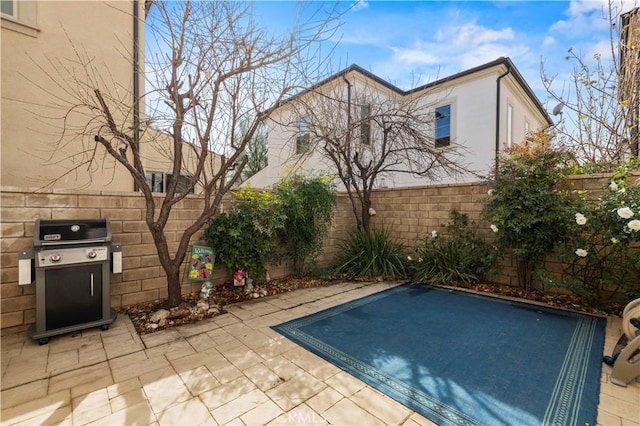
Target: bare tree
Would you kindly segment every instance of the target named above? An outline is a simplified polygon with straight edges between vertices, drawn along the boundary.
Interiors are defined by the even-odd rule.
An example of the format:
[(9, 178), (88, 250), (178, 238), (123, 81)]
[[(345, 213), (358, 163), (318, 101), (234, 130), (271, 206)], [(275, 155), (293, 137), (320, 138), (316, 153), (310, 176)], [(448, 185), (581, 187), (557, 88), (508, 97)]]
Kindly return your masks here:
[[(61, 145), (72, 135), (82, 138), (83, 154), (73, 168), (92, 167), (101, 161), (117, 163), (117, 172), (128, 171), (146, 202), (145, 221), (154, 241), (161, 265), (167, 277), (169, 306), (177, 306), (181, 301), (180, 271), (192, 238), (218, 211), (223, 197), (240, 177), (248, 161), (244, 153), (260, 126), (283, 100), (300, 90), (324, 71), (327, 62), (320, 47), (335, 31), (339, 16), (336, 7), (326, 3), (301, 5), (297, 20), (286, 34), (272, 35), (258, 25), (250, 3), (238, 2), (196, 1), (167, 2), (155, 1), (147, 19), (146, 100), (149, 119), (141, 121), (139, 129), (133, 129), (130, 119), (133, 108), (130, 93), (117, 82), (109, 81), (107, 69), (97, 69), (92, 60), (79, 52), (73, 70), (63, 66), (57, 67), (59, 73), (50, 77), (64, 93), (68, 108)], [(202, 194), (201, 214), (181, 233), (176, 249), (168, 242), (165, 231), (173, 207), (194, 190)], [(172, 179), (168, 181), (163, 194), (154, 194), (145, 174), (145, 159), (141, 151), (145, 143), (150, 143), (170, 159)], [(187, 176), (189, 181), (179, 184), (178, 176)], [(237, 132), (238, 123), (246, 123), (243, 132)], [(163, 132), (151, 132), (150, 122)], [(153, 133), (163, 136), (146, 142)], [(313, 11), (304, 7), (318, 8)]]
[(434, 105), (444, 94), (426, 90), (418, 95), (402, 95), (379, 85), (355, 78), (351, 82), (346, 74), (329, 84), (320, 86), (292, 101), (293, 116), (300, 118), (297, 123), (288, 123), (298, 131), (297, 151), (306, 151), (307, 156), (320, 155), (334, 171), (347, 191), (358, 227), (369, 229), (370, 224), (372, 191), (381, 185), (381, 179), (393, 179), (393, 175), (412, 175), (436, 181), (446, 175), (455, 175), (467, 172), (462, 160), (464, 152), (462, 147), (450, 147), (451, 139), (441, 144), (435, 137), (435, 116)]
[(620, 31), (617, 23), (621, 9), (611, 0), (603, 11), (603, 19), (608, 19), (610, 27), (609, 51), (603, 54), (597, 54), (592, 58), (585, 58), (570, 47), (565, 59), (574, 63), (574, 68), (568, 82), (559, 85), (556, 77), (546, 73), (544, 60), (541, 64), (541, 75), (543, 84), (551, 99), (558, 103), (554, 113), (563, 112), (563, 118), (559, 125), (555, 127), (561, 142), (574, 153), (575, 160), (580, 164), (595, 166), (597, 171), (607, 171), (622, 163), (631, 155), (638, 155), (639, 132), (638, 127), (640, 96), (638, 86), (640, 79), (640, 53), (638, 52), (639, 30), (630, 31), (630, 24), (635, 21), (628, 19)]

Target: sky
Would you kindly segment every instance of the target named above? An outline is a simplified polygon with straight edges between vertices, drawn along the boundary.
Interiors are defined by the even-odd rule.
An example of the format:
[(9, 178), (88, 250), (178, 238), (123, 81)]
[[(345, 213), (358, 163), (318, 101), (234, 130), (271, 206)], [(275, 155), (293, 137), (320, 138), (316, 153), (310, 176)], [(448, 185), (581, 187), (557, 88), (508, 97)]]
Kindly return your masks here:
[[(606, 1), (399, 1), (358, 0), (341, 4), (348, 10), (342, 18), (342, 24), (334, 38), (335, 46), (333, 69), (337, 71), (355, 63), (403, 89), (408, 89), (494, 60), (502, 56), (509, 56), (549, 112), (557, 102), (550, 100), (543, 86), (540, 72), (542, 62), (547, 75), (555, 76), (556, 87), (559, 91), (563, 82), (568, 80), (575, 64), (565, 59), (568, 49), (590, 62), (597, 52), (604, 58), (611, 58), (610, 27)], [(281, 1), (258, 1), (256, 6), (264, 25), (276, 28), (290, 23), (296, 7), (295, 2)], [(638, 1), (617, 1), (612, 4), (618, 13), (631, 10)]]

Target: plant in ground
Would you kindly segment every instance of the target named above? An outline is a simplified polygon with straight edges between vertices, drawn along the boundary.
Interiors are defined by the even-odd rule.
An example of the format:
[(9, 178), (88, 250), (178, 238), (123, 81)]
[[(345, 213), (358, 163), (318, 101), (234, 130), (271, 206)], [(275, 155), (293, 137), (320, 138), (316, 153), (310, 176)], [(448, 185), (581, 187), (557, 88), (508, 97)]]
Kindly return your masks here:
[(390, 237), (390, 232), (388, 228), (378, 227), (371, 227), (370, 229), (356, 228), (351, 231), (347, 239), (339, 245), (336, 273), (345, 275), (349, 277), (378, 278), (396, 280), (408, 277), (408, 269), (407, 265), (408, 253), (406, 248), (402, 243), (393, 241)]
[(305, 272), (306, 265), (318, 255), (322, 246), (322, 239), (325, 235), (330, 225), (336, 203), (335, 187), (331, 182), (332, 177), (328, 176), (312, 177), (296, 175), (283, 179), (274, 186), (274, 193), (277, 198), (284, 217), (284, 225), (277, 230), (278, 238), (286, 255), (292, 259), (294, 272), (298, 276), (302, 276)]
[(603, 302), (607, 292), (611, 296), (620, 291), (630, 300), (640, 296), (640, 179), (629, 185), (625, 165), (618, 168), (611, 181), (596, 201), (583, 197), (575, 211), (574, 218), (571, 222), (571, 234), (558, 248), (557, 252), (566, 263), (562, 278), (546, 275), (547, 283), (567, 288), (589, 299), (592, 303)]
[(491, 183), (493, 188), (486, 200), (483, 212), (484, 217), (492, 224), (491, 228), (494, 232), (496, 245), (503, 251), (514, 256), (517, 262), (519, 284), (528, 291), (533, 287), (533, 273), (541, 264), (547, 254), (551, 252), (556, 244), (565, 239), (569, 232), (570, 223), (575, 212), (571, 205), (571, 198), (568, 191), (562, 187), (566, 176), (564, 167), (570, 156), (562, 150), (552, 148), (549, 133), (539, 132), (529, 136), (526, 140), (510, 149), (506, 155), (501, 156), (497, 175)]
[(431, 284), (445, 284), (461, 282), (474, 282), (481, 281), (487, 278), (494, 272), (498, 255), (497, 251), (475, 231), (476, 227), (475, 223), (469, 223), (468, 216), (453, 210), (450, 214), (450, 222), (446, 228), (446, 234), (440, 234), (435, 231), (423, 241), (423, 245), (417, 249), (417, 259), (413, 266), (414, 270), (413, 281)]
[(210, 222), (204, 234), (205, 238), (216, 253), (216, 257), (231, 271), (240, 270), (246, 270), (250, 277), (257, 281), (265, 279), (265, 266), (271, 260), (277, 235), (277, 230), (283, 227), (285, 218), (278, 204), (278, 200), (273, 193), (248, 187), (244, 187), (234, 194), (231, 210), (219, 215)]

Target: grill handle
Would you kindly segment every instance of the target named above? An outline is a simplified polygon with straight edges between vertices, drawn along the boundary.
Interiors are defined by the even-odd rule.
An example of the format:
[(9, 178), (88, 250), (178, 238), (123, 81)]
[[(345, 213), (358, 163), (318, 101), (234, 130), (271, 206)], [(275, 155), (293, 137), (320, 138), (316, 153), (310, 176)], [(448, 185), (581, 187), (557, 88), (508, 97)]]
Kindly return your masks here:
[(90, 296), (93, 297), (94, 295), (94, 275), (92, 272), (90, 275)]

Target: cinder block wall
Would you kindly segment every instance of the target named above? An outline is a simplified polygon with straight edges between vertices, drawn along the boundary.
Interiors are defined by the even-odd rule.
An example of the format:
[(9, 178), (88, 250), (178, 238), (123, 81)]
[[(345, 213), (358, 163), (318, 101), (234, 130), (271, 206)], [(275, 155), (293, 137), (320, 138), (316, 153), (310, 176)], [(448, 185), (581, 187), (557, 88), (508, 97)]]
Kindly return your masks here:
[[(4, 188), (0, 192), (0, 268), (0, 328), (19, 327), (35, 322), (35, 285), (18, 286), (18, 252), (33, 247), (33, 226), (36, 219), (110, 218), (114, 241), (123, 244), (123, 274), (112, 275), (112, 306), (117, 307), (166, 298), (166, 281), (157, 257), (153, 241), (144, 221), (144, 199), (141, 194), (104, 192), (100, 193), (51, 191), (43, 194), (21, 188)], [(371, 223), (390, 227), (392, 236), (410, 246), (415, 246), (433, 230), (443, 232), (452, 209), (468, 214), (471, 220), (477, 220), (481, 231), (491, 236), (487, 223), (479, 221), (482, 203), (488, 189), (483, 183), (470, 184), (438, 185), (400, 189), (379, 189), (373, 196), (373, 206), (377, 212)], [(318, 261), (320, 265), (330, 265), (336, 253), (338, 244), (356, 224), (347, 195), (339, 194), (337, 207), (332, 225), (325, 240), (323, 253)], [(179, 234), (198, 214), (201, 201), (197, 196), (189, 196), (175, 206), (167, 230), (170, 249), (176, 249)], [(584, 190), (596, 193), (610, 182), (610, 174), (572, 177), (571, 183), (574, 190)], [(495, 279), (500, 283), (518, 285), (515, 262), (508, 257), (502, 261), (502, 274)], [(278, 278), (290, 273), (289, 264), (283, 262), (268, 269), (272, 278)], [(217, 284), (230, 279), (230, 273), (218, 263), (214, 268), (213, 282)], [(187, 281), (184, 273), (182, 290), (185, 294), (199, 291), (201, 283)], [(204, 244), (199, 233), (193, 238), (192, 244)], [(562, 269), (553, 259), (549, 259), (549, 268)]]
[(478, 220), (482, 209), (481, 200), (487, 195), (488, 187), (481, 183), (472, 183), (470, 184), (453, 184), (401, 189), (382, 189), (377, 191), (372, 198), (372, 204), (377, 214), (372, 219), (373, 224), (390, 228), (392, 236), (410, 246), (415, 246), (421, 239), (431, 234), (431, 230), (443, 231), (443, 226), (449, 222), (449, 214), (452, 209), (468, 214), (471, 220)]
[[(439, 233), (445, 232), (444, 227), (449, 221), (449, 213), (454, 209), (462, 213), (466, 213), (471, 221), (475, 221), (479, 232), (488, 238), (492, 237), (493, 232), (488, 228), (490, 224), (481, 220), (483, 201), (487, 196), (489, 186), (484, 183), (471, 183), (467, 184), (453, 184), (397, 189), (381, 189), (376, 191), (372, 199), (373, 206), (377, 213), (371, 222), (375, 225), (390, 227), (391, 236), (411, 247), (415, 247), (435, 230)], [(585, 191), (593, 198), (598, 197), (610, 183), (612, 174), (575, 175), (570, 177), (569, 184), (573, 191)], [(517, 263), (515, 259), (509, 256), (500, 260), (500, 273), (493, 279), (496, 283), (518, 286)], [(562, 276), (563, 266), (557, 259), (550, 257), (545, 260), (545, 269)], [(640, 172), (631, 173), (629, 181), (640, 185)]]
[[(35, 285), (18, 286), (18, 251), (33, 248), (33, 228), (36, 219), (86, 219), (109, 218), (111, 226), (112, 240), (123, 245), (123, 273), (111, 275), (111, 305), (116, 308), (167, 297), (167, 285), (163, 270), (159, 262), (151, 235), (144, 220), (145, 200), (141, 194), (109, 192), (73, 192), (55, 190), (48, 192), (37, 192), (19, 188), (4, 187), (0, 192), (0, 268), (0, 328), (6, 328), (26, 325), (35, 322)], [(202, 200), (195, 196), (189, 196), (174, 207), (166, 229), (170, 250), (177, 248), (181, 230), (187, 227), (199, 214)], [(349, 200), (339, 195), (335, 219), (327, 237), (327, 248), (320, 260), (320, 264), (327, 264), (332, 258), (336, 240), (353, 226), (353, 220), (344, 206)], [(268, 269), (272, 278), (278, 278), (290, 274), (289, 263), (283, 262)], [(230, 274), (220, 263), (214, 267), (213, 282), (218, 284), (230, 279)], [(200, 291), (201, 283), (188, 281), (183, 271), (182, 293), (187, 294)], [(200, 231), (192, 240), (192, 244), (205, 245)], [(229, 208), (228, 199), (225, 203), (225, 209)]]

